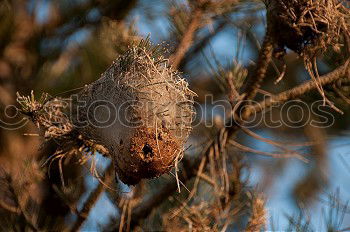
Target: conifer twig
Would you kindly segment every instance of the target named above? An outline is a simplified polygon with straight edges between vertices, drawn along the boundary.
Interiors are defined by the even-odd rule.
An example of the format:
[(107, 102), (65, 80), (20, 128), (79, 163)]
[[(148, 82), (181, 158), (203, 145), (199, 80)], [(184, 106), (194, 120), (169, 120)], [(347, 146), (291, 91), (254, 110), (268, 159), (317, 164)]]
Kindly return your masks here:
[(4, 201), (0, 200), (0, 206), (1, 208), (6, 210), (12, 213), (19, 214), (21, 213), (19, 209), (19, 208), (13, 206), (8, 204)]
[(245, 91), (245, 95), (244, 100), (253, 100), (258, 91), (262, 82), (265, 78), (269, 63), (271, 62), (273, 50), (273, 45), (274, 41), (271, 34), (271, 30), (272, 30), (271, 26), (269, 22), (267, 22), (266, 34), (265, 34), (263, 43), (262, 44), (259, 54), (258, 60), (256, 66), (256, 68), (253, 75), (249, 81), (247, 87)]
[(173, 69), (177, 69), (185, 55), (188, 50), (192, 44), (194, 39), (196, 30), (199, 28), (200, 24), (200, 20), (202, 16), (202, 9), (198, 6), (194, 11), (187, 30), (184, 34), (175, 52), (170, 58)]
[(79, 231), (79, 230), (88, 217), (89, 214), (91, 210), (97, 202), (106, 188), (106, 186), (104, 182), (109, 178), (114, 168), (113, 164), (109, 164), (109, 165), (106, 169), (104, 176), (99, 182), (98, 185), (90, 195), (84, 204), (82, 208), (78, 213), (78, 217), (71, 230), (72, 231)]
[[(308, 92), (317, 88), (317, 83), (311, 80), (304, 83), (293, 88), (271, 97), (265, 100), (254, 105), (247, 110), (249, 115), (254, 112), (259, 112), (275, 104), (282, 103), (292, 99), (295, 99), (303, 95)], [(337, 68), (333, 71), (324, 75), (320, 76), (319, 80), (319, 84), (323, 86), (334, 82), (344, 77), (344, 75), (349, 75), (350, 67), (349, 62), (350, 64), (350, 58), (342, 65)]]
[(252, 207), (251, 211), (252, 211), (245, 231), (250, 232), (257, 231), (261, 231), (266, 224), (266, 216), (265, 201), (260, 197), (253, 197), (255, 198), (251, 200), (251, 209)]
[[(13, 185), (13, 180), (11, 176), (7, 174), (5, 174), (5, 179), (8, 185), (8, 189), (12, 196), (13, 196), (13, 200), (17, 206), (19, 217), (19, 219), (23, 220), (24, 223), (33, 231), (38, 231), (38, 230), (37, 226), (33, 223), (25, 211), (22, 206), (18, 195)], [(23, 227), (22, 229), (24, 229)]]

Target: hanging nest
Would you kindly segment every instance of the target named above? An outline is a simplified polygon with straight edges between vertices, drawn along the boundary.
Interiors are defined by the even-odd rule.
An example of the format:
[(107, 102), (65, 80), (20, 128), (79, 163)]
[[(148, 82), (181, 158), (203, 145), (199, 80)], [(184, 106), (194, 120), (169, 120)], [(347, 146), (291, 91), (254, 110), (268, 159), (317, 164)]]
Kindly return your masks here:
[[(125, 54), (121, 56), (102, 74), (100, 79), (85, 87), (76, 99), (76, 105), (83, 103), (81, 107), (76, 107), (74, 122), (78, 130), (84, 137), (91, 138), (108, 149), (110, 155), (114, 162), (116, 173), (121, 181), (130, 185), (137, 184), (141, 179), (157, 177), (169, 171), (182, 157), (184, 144), (190, 134), (192, 120), (194, 116), (193, 99), (195, 95), (188, 87), (188, 83), (182, 79), (179, 73), (171, 69), (162, 55), (162, 51), (159, 46), (153, 46), (145, 39), (140, 44), (129, 49)], [(85, 126), (82, 122), (88, 122)]]
[(288, 48), (294, 51), (304, 57), (308, 57), (312, 58), (324, 53), (330, 46), (339, 52), (339, 48), (344, 40), (344, 37), (348, 38), (350, 35), (349, 31), (350, 15), (350, 10), (344, 1), (336, 0), (266, 0), (268, 21), (271, 26), (272, 34), (278, 45), (276, 49), (278, 51)]

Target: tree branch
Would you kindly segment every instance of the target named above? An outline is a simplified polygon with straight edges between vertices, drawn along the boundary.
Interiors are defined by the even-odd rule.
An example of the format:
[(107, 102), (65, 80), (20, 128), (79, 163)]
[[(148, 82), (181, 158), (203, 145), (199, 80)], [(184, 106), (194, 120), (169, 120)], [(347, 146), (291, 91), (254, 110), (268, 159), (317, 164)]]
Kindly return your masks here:
[[(253, 112), (260, 112), (269, 107), (277, 104), (285, 102), (289, 100), (298, 98), (308, 92), (317, 88), (317, 84), (314, 80), (310, 80), (300, 85), (276, 95), (271, 97), (248, 108), (248, 113), (249, 117)], [(319, 84), (323, 86), (334, 82), (348, 74), (350, 79), (349, 71), (350, 73), (350, 59), (333, 71), (320, 77), (319, 80)]]
[(77, 220), (74, 224), (71, 230), (72, 231), (79, 231), (79, 230), (88, 217), (89, 214), (91, 210), (97, 202), (102, 194), (105, 190), (107, 186), (103, 183), (108, 179), (110, 178), (112, 171), (113, 173), (114, 168), (113, 164), (110, 164), (107, 168), (105, 172), (104, 176), (105, 177), (100, 180), (98, 185), (96, 188), (89, 196), (81, 210), (79, 211)]
[(171, 63), (173, 68), (177, 69), (185, 55), (188, 50), (191, 46), (192, 45), (196, 30), (200, 27), (200, 22), (202, 15), (202, 9), (198, 6), (194, 11), (187, 30), (184, 34), (176, 50), (175, 54), (173, 54), (170, 58)]
[(207, 46), (207, 45), (211, 40), (213, 38), (223, 30), (224, 30), (227, 25), (227, 21), (219, 21), (217, 25), (214, 29), (213, 32), (209, 32), (205, 37), (201, 39), (202, 40), (193, 46), (193, 47), (186, 55), (181, 61), (178, 66), (179, 69), (182, 70), (184, 66), (198, 54), (203, 48)]
[(249, 82), (245, 91), (245, 95), (244, 100), (250, 100), (254, 99), (254, 98), (257, 93), (259, 88), (260, 88), (261, 84), (265, 77), (269, 63), (271, 62), (273, 50), (273, 39), (271, 35), (271, 31), (272, 29), (269, 23), (268, 22), (266, 32), (262, 46), (260, 50), (256, 68), (252, 77), (249, 81)]

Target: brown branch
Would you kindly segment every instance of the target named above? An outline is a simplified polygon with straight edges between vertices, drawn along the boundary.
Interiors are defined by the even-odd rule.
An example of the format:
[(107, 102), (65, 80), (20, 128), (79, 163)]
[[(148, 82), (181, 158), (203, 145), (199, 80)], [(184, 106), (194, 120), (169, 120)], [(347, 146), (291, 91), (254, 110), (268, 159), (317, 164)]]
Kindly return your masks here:
[(335, 92), (342, 100), (348, 104), (350, 104), (350, 99), (346, 96), (334, 85), (333, 84), (333, 89)]
[[(11, 176), (7, 174), (5, 174), (5, 180), (7, 183), (9, 192), (10, 192), (13, 198), (12, 199), (17, 206), (18, 211), (19, 211), (18, 215), (20, 220), (21, 220), (33, 231), (39, 231), (38, 227), (33, 223), (29, 216), (22, 207), (19, 196), (13, 185), (13, 180)], [(26, 228), (21, 228), (24, 229)]]
[(109, 179), (114, 168), (113, 164), (110, 164), (107, 168), (105, 172), (104, 176), (105, 177), (100, 180), (98, 185), (96, 188), (89, 196), (81, 210), (79, 211), (77, 220), (72, 227), (71, 231), (79, 231), (79, 230), (88, 217), (89, 214), (91, 210), (97, 202), (104, 191), (105, 191), (106, 187), (105, 181)]
[(173, 68), (177, 69), (185, 55), (188, 50), (191, 46), (192, 45), (196, 30), (200, 27), (201, 20), (202, 14), (202, 9), (198, 6), (194, 11), (187, 30), (184, 34), (175, 52), (170, 58), (171, 63)]
[(5, 201), (0, 200), (0, 207), (12, 213), (19, 214), (21, 213), (19, 208), (18, 208), (6, 203)]
[(247, 147), (233, 140), (229, 140), (229, 144), (242, 151), (246, 152), (253, 153), (261, 155), (266, 156), (277, 158), (297, 158), (306, 163), (309, 161), (302, 156), (294, 152), (295, 153), (277, 153), (265, 152), (250, 148), (251, 147)]
[(244, 108), (250, 100), (254, 99), (256, 95), (260, 88), (260, 86), (264, 79), (265, 78), (268, 66), (271, 61), (272, 57), (274, 41), (272, 37), (272, 30), (271, 26), (269, 22), (267, 22), (267, 26), (265, 35), (263, 43), (260, 50), (256, 68), (252, 77), (249, 81), (249, 83), (245, 91), (245, 94), (243, 98), (241, 103), (238, 108), (233, 114), (232, 118), (235, 124), (231, 125), (231, 119), (225, 127), (220, 133), (225, 140), (223, 140), (218, 137), (218, 142), (219, 140), (221, 145), (220, 149), (223, 149), (225, 147), (228, 140), (231, 137), (240, 129), (240, 125), (243, 125), (244, 121), (250, 117), (249, 108)]
[(223, 30), (224, 30), (227, 25), (227, 21), (219, 21), (216, 26), (213, 30), (213, 32), (208, 33), (205, 37), (201, 39), (201, 41), (195, 44), (181, 61), (179, 65), (178, 64), (178, 69), (182, 70), (184, 66), (198, 54), (202, 49), (206, 47), (213, 38)]
[[(254, 105), (247, 110), (248, 117), (254, 112), (260, 112), (264, 110), (273, 105), (279, 104), (287, 101), (293, 99), (295, 99), (302, 96), (308, 92), (317, 88), (317, 84), (314, 80), (310, 80), (300, 85), (276, 95), (269, 98)], [(347, 74), (349, 75), (350, 68), (349, 64), (350, 60), (347, 60), (345, 63), (333, 71), (320, 77), (318, 81), (321, 86), (325, 85), (330, 84), (342, 78)]]
[(266, 223), (266, 215), (267, 213), (265, 207), (265, 202), (262, 198), (258, 197), (254, 197), (254, 199), (252, 199), (251, 211), (252, 211), (245, 231), (250, 232), (256, 231), (260, 231), (265, 227)]
[(264, 78), (265, 78), (268, 66), (271, 61), (272, 57), (273, 49), (273, 45), (274, 41), (271, 35), (271, 31), (272, 29), (269, 23), (268, 22), (266, 32), (262, 46), (260, 50), (258, 59), (256, 67), (254, 74), (249, 81), (249, 82), (245, 91), (245, 95), (244, 100), (253, 100), (258, 91)]

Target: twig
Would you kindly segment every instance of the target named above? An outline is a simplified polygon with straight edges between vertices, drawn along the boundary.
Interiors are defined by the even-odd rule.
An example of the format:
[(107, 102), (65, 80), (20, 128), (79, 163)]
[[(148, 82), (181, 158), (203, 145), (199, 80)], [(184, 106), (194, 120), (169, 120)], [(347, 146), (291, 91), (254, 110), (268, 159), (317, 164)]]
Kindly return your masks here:
[(18, 208), (19, 213), (19, 217), (25, 222), (28, 227), (34, 231), (39, 231), (39, 229), (37, 227), (31, 220), (27, 214), (22, 207), (21, 203), (20, 205), (20, 200), (12, 184), (13, 182), (12, 177), (9, 175), (5, 174), (5, 179), (7, 182), (9, 191), (13, 197), (13, 199)]
[(79, 231), (79, 230), (87, 218), (91, 210), (97, 202), (102, 194), (106, 188), (106, 185), (102, 182), (103, 181), (107, 180), (114, 169), (113, 164), (110, 164), (107, 168), (105, 172), (104, 178), (102, 178), (102, 181), (101, 180), (96, 188), (89, 196), (81, 210), (79, 211), (77, 220), (74, 224), (71, 230), (72, 231)]
[(262, 46), (260, 50), (256, 68), (254, 74), (251, 78), (249, 82), (245, 91), (246, 96), (245, 94), (244, 100), (253, 100), (258, 91), (262, 82), (265, 78), (268, 66), (272, 58), (273, 49), (273, 45), (274, 41), (271, 35), (271, 31), (272, 29), (269, 23), (268, 22), (266, 32)]
[(346, 96), (345, 96), (334, 84), (333, 89), (338, 96), (344, 101), (348, 104), (350, 104), (350, 99)]
[(196, 30), (200, 27), (200, 20), (202, 16), (202, 8), (201, 10), (199, 6), (194, 10), (192, 18), (190, 22), (187, 30), (184, 34), (176, 50), (175, 54), (173, 54), (170, 58), (172, 66), (175, 69), (179, 66), (186, 53), (190, 47), (192, 45)]
[(250, 232), (257, 231), (261, 231), (261, 230), (266, 224), (266, 215), (265, 202), (262, 198), (258, 197), (254, 197), (254, 199), (252, 199), (251, 207), (252, 209), (251, 215), (250, 217), (246, 228), (245, 231)]
[(283, 154), (279, 153), (275, 153), (265, 152), (253, 149), (240, 144), (233, 140), (229, 140), (229, 144), (230, 144), (238, 149), (246, 152), (253, 153), (265, 156), (268, 156), (276, 158), (297, 158), (306, 163), (309, 161), (302, 156), (298, 154), (292, 153), (291, 154), (287, 153)]
[(16, 214), (20, 214), (21, 212), (19, 208), (12, 206), (3, 201), (0, 200), (0, 207), (8, 211)]
[(181, 61), (179, 65), (178, 66), (179, 69), (182, 70), (182, 67), (195, 57), (204, 47), (206, 47), (213, 37), (220, 33), (222, 30), (226, 28), (227, 22), (228, 21), (219, 21), (217, 25), (213, 30), (213, 32), (209, 33), (203, 38), (202, 37), (201, 41), (195, 44)]
[[(317, 84), (312, 80), (304, 83), (298, 86), (271, 97), (254, 105), (248, 109), (248, 115), (250, 115), (254, 112), (260, 112), (273, 105), (285, 102), (289, 100), (298, 98), (308, 92), (317, 88)], [(330, 84), (343, 77), (349, 72), (350, 68), (349, 66), (350, 60), (347, 60), (345, 63), (333, 71), (320, 77), (319, 80), (319, 84), (324, 85)]]

